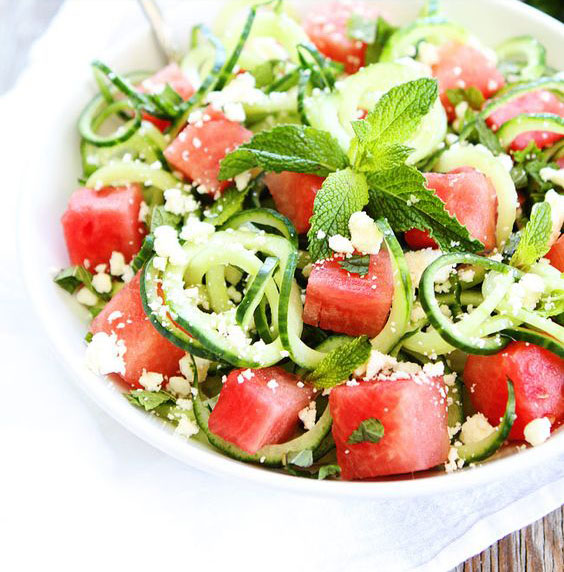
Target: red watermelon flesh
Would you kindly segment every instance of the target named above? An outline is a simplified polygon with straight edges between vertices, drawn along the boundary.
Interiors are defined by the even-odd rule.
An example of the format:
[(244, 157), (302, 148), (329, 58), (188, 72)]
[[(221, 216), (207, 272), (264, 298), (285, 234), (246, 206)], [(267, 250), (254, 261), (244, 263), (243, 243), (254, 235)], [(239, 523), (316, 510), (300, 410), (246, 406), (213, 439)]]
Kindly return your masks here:
[(139, 379), (143, 371), (160, 373), (167, 377), (179, 374), (179, 360), (186, 354), (183, 350), (175, 346), (159, 333), (150, 322), (143, 309), (140, 292), (140, 273), (139, 273), (115, 295), (91, 324), (90, 330), (93, 334), (104, 332), (108, 334), (115, 333), (118, 339), (124, 341), (126, 351), (123, 357), (125, 364), (125, 374), (123, 378), (125, 382), (133, 387), (140, 388)]
[(474, 408), (485, 415), (493, 426), (497, 426), (505, 410), (507, 399), (507, 378), (514, 383), (517, 417), (510, 433), (510, 439), (523, 440), (525, 426), (534, 419), (547, 416), (554, 425), (564, 421), (564, 361), (553, 353), (541, 347), (525, 342), (511, 342), (505, 349), (495, 355), (487, 356), (469, 355), (464, 371), (464, 381)]
[(313, 207), (315, 196), (323, 184), (324, 178), (313, 175), (289, 172), (269, 173), (264, 177), (264, 181), (272, 196), (278, 211), (290, 219), (299, 234), (309, 231), (310, 226), (309, 221), (313, 213)]
[(128, 262), (139, 251), (146, 231), (144, 225), (138, 221), (140, 205), (143, 198), (140, 185), (134, 184), (121, 187), (107, 187), (99, 190), (79, 188), (72, 194), (62, 220), (63, 229), (70, 260), (73, 265), (85, 265), (92, 269), (99, 264), (108, 263), (113, 251), (121, 252)]
[(487, 100), (506, 84), (503, 76), (496, 68), (494, 63), (480, 50), (471, 46), (454, 42), (448, 42), (439, 47), (438, 52), (439, 61), (432, 68), (433, 76), (439, 81), (439, 92), (442, 103), (446, 110), (450, 120), (455, 118), (454, 106), (450, 103), (446, 92), (450, 89), (476, 87)]
[(200, 186), (199, 192), (218, 195), (231, 184), (227, 181), (219, 181), (218, 177), (220, 166), (220, 161), (230, 152), (251, 139), (252, 133), (239, 123), (229, 120), (220, 112), (208, 107), (204, 112), (202, 120), (187, 125), (164, 151), (164, 155), (172, 167)]
[[(524, 94), (510, 101), (498, 109), (489, 116), (486, 121), (493, 131), (497, 131), (501, 125), (513, 118), (524, 113), (551, 113), (564, 117), (564, 103), (553, 93), (547, 90), (542, 90), (538, 90)], [(550, 146), (561, 139), (562, 135), (554, 133), (539, 131), (531, 131), (533, 132), (523, 133), (516, 138), (511, 144), (511, 148), (517, 150), (525, 149), (531, 141), (535, 141), (538, 147), (542, 148)]]
[[(159, 93), (167, 83), (186, 101), (194, 94), (195, 90), (180, 68), (177, 63), (171, 63), (160, 70), (150, 77), (144, 80), (139, 87), (139, 90), (146, 93)], [(170, 125), (170, 121), (152, 116), (143, 112), (143, 119), (147, 120), (153, 123), (159, 130), (164, 131)]]
[(313, 389), (301, 383), (298, 377), (278, 367), (248, 370), (239, 369), (231, 371), (221, 390), (218, 401), (209, 418), (209, 429), (215, 434), (252, 455), (266, 445), (285, 442), (292, 437), (298, 426), (299, 419), (298, 413), (308, 405), (313, 395)]
[(367, 44), (350, 37), (348, 31), (348, 22), (353, 14), (359, 15), (367, 20), (376, 20), (378, 13), (377, 7), (371, 3), (355, 1), (334, 1), (320, 9), (319, 5), (312, 7), (306, 16), (303, 25), (306, 32), (319, 51), (328, 57), (345, 65), (345, 71), (350, 74), (356, 73), (365, 63), (365, 56)]
[(545, 256), (550, 260), (551, 264), (561, 272), (564, 272), (564, 234), (561, 234), (557, 241), (553, 244), (550, 250)]
[[(330, 410), (333, 420), (332, 430), (337, 450), (337, 457), (343, 479), (350, 480), (413, 472), (431, 468), (446, 461), (450, 446), (447, 428), (446, 405), (446, 391), (442, 377), (428, 377), (423, 374), (411, 376), (406, 375), (397, 380), (395, 375), (388, 378), (381, 377), (370, 381), (361, 381), (355, 386), (342, 385), (332, 389), (329, 400)], [(362, 422), (371, 418), (379, 420), (384, 428), (384, 434), (378, 443), (367, 442), (352, 444), (348, 442), (351, 435)]]
[[(485, 175), (469, 168), (460, 168), (445, 174), (439, 173), (424, 173), (428, 188), (432, 189), (445, 204), (446, 209), (449, 213), (457, 218), (460, 223), (466, 226), (471, 236), (481, 241), (484, 245), (486, 251), (492, 250), (496, 244), (497, 200), (495, 189)], [(414, 229), (405, 233), (405, 239), (409, 246), (414, 249), (429, 248), (427, 247), (438, 248), (435, 242), (427, 232)]]
[(305, 323), (332, 331), (347, 334), (351, 336), (366, 335), (373, 337), (379, 333), (386, 323), (391, 307), (393, 292), (393, 278), (390, 258), (386, 248), (384, 246), (378, 254), (370, 256), (369, 272), (364, 276), (350, 272), (340, 267), (339, 262), (343, 260), (343, 255), (315, 263), (308, 281), (303, 318)]

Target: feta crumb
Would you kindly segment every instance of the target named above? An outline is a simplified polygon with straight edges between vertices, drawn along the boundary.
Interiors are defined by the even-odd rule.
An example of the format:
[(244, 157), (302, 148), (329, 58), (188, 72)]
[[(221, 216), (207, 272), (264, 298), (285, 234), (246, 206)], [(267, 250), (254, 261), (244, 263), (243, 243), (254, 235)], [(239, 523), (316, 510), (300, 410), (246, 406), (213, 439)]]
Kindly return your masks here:
[(363, 211), (359, 211), (352, 214), (349, 220), (348, 224), (351, 235), (351, 240), (352, 246), (363, 254), (378, 254), (382, 243), (383, 237), (382, 233), (372, 218)]
[(246, 171), (234, 177), (235, 184), (238, 191), (243, 191), (248, 185), (252, 177), (252, 173), (250, 171)]
[(557, 169), (546, 167), (539, 171), (541, 178), (546, 182), (550, 181), (559, 186), (564, 188), (564, 168)]
[(436, 377), (443, 376), (444, 372), (444, 366), (443, 362), (439, 361), (440, 362), (430, 362), (426, 363), (423, 367), (423, 372), (431, 377)]
[(476, 443), (487, 437), (493, 433), (495, 429), (488, 421), (482, 413), (476, 413), (467, 419), (462, 425), (460, 438), (464, 444), (469, 444)]
[(160, 271), (165, 271), (167, 263), (166, 258), (165, 258), (161, 256), (155, 256), (153, 259), (153, 264), (154, 268)]
[(110, 323), (110, 324), (117, 319), (121, 318), (123, 315), (121, 311), (115, 311), (111, 313), (110, 314), (107, 319), (108, 323)]
[(279, 386), (278, 382), (274, 379), (272, 379), (268, 381), (266, 385), (269, 388), (273, 391), (275, 391), (278, 386), (279, 388)]
[(198, 433), (199, 429), (197, 425), (186, 417), (182, 416), (179, 420), (176, 428), (175, 433), (183, 437), (189, 438), (194, 435)]
[(316, 238), (320, 240), (322, 240), (326, 237), (326, 233), (322, 230), (318, 230), (317, 235), (316, 233)]
[(187, 257), (178, 240), (178, 236), (176, 231), (173, 227), (166, 225), (162, 225), (155, 229), (154, 234), (155, 238), (154, 245), (154, 249), (158, 256), (170, 259), (171, 263), (177, 265), (181, 265), (185, 263)]
[(145, 201), (141, 201), (138, 216), (138, 222), (145, 223), (146, 223), (148, 215), (149, 215), (150, 209), (146, 202)]
[(338, 234), (330, 237), (328, 242), (329, 246), (334, 252), (346, 254), (351, 254), (354, 252), (354, 248), (350, 240), (343, 236)]
[(92, 281), (92, 285), (97, 292), (102, 293), (107, 293), (111, 292), (112, 288), (112, 283), (110, 275), (104, 272), (99, 272), (93, 276)]
[(199, 207), (199, 205), (192, 195), (184, 193), (181, 189), (175, 188), (171, 188), (164, 191), (164, 195), (165, 201), (164, 210), (176, 215), (184, 215), (188, 213), (196, 211)]
[(181, 231), (180, 236), (182, 239), (196, 244), (203, 244), (207, 242), (211, 236), (215, 232), (215, 228), (213, 224), (201, 221), (198, 217), (191, 215), (188, 218)]
[(155, 372), (148, 372), (143, 368), (142, 374), (139, 378), (139, 384), (149, 391), (154, 392), (159, 391), (164, 380), (164, 378), (162, 374)]
[(98, 264), (95, 268), (95, 272), (98, 273), (103, 273), (106, 271), (107, 265), (108, 264)]
[(115, 333), (109, 335), (104, 332), (97, 332), (93, 337), (86, 350), (85, 362), (87, 367), (96, 374), (105, 375), (112, 373), (125, 374), (125, 364), (123, 357), (126, 351), (126, 347), (123, 341), (118, 339)]
[(305, 429), (309, 431), (315, 426), (316, 416), (316, 401), (311, 401), (307, 406), (298, 413), (298, 417), (302, 422)]
[[(413, 286), (418, 287), (422, 275), (425, 270), (431, 263), (442, 255), (441, 251), (436, 249), (428, 248), (416, 251), (409, 251), (405, 253), (405, 258), (410, 274)], [(436, 275), (437, 282), (444, 282), (448, 279), (452, 266), (446, 266), (439, 271)]]
[(550, 437), (551, 423), (547, 417), (543, 417), (532, 420), (525, 426), (524, 431), (525, 440), (533, 446), (537, 446), (545, 442)]
[(76, 300), (82, 305), (90, 307), (94, 306), (98, 303), (99, 299), (96, 295), (87, 288), (83, 287), (76, 293)]
[(110, 258), (110, 274), (114, 276), (122, 276), (126, 270), (126, 265), (124, 256), (121, 252), (113, 251)]
[(177, 398), (176, 401), (176, 405), (179, 409), (189, 411), (193, 409), (193, 403), (191, 399), (181, 398)]
[(167, 388), (169, 391), (177, 395), (185, 397), (190, 395), (191, 390), (191, 386), (189, 381), (185, 377), (181, 376), (173, 376), (169, 378)]
[(366, 366), (366, 378), (371, 379), (377, 376), (381, 371), (394, 369), (398, 363), (396, 358), (380, 352), (376, 350), (372, 350)]
[(242, 104), (238, 102), (226, 102), (223, 107), (223, 111), (227, 119), (231, 121), (240, 123), (244, 122), (246, 118), (246, 114)]
[(463, 268), (458, 270), (458, 276), (460, 280), (460, 281), (468, 283), (473, 281), (475, 277), (475, 272), (476, 271), (471, 268)]

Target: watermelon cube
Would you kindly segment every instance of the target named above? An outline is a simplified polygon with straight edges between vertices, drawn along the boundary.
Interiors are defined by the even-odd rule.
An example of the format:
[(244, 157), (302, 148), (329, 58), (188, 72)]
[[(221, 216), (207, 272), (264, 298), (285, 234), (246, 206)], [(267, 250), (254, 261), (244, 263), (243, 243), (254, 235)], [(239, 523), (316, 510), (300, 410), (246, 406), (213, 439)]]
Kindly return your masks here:
[(384, 246), (377, 255), (371, 255), (368, 274), (364, 276), (349, 272), (340, 266), (343, 257), (339, 256), (315, 263), (308, 281), (303, 318), (305, 323), (325, 329), (354, 336), (362, 335), (375, 336), (381, 331), (387, 321), (391, 306), (393, 294), (393, 278), (390, 258), (387, 250)]
[(115, 333), (118, 339), (124, 342), (126, 349), (123, 357), (125, 364), (125, 373), (122, 377), (125, 382), (133, 387), (140, 388), (139, 379), (144, 370), (161, 374), (166, 378), (176, 375), (179, 371), (179, 360), (186, 354), (183, 350), (175, 346), (158, 332), (150, 322), (143, 309), (140, 292), (140, 272), (118, 292), (92, 322), (90, 330), (93, 334), (103, 332), (109, 335)]
[[(424, 173), (427, 183), (427, 187), (433, 190), (438, 197), (445, 203), (446, 210), (468, 229), (471, 236), (484, 244), (486, 252), (492, 250), (496, 245), (497, 197), (495, 189), (490, 181), (484, 174), (469, 168), (460, 168), (445, 174), (439, 173)], [(405, 233), (405, 240), (412, 249), (437, 248), (435, 241), (431, 238), (427, 232), (414, 229)]]
[(455, 119), (455, 110), (446, 93), (450, 89), (476, 87), (487, 100), (506, 84), (504, 77), (496, 68), (494, 62), (487, 57), (483, 51), (469, 45), (452, 42), (448, 42), (438, 48), (438, 61), (432, 68), (433, 76), (439, 81), (439, 92), (441, 100), (450, 120)]
[(310, 227), (309, 221), (312, 215), (315, 196), (323, 184), (324, 178), (315, 175), (287, 172), (280, 173), (269, 173), (264, 177), (264, 181), (272, 196), (277, 210), (288, 218), (294, 225), (298, 233), (306, 233)]
[[(558, 115), (564, 118), (564, 104), (557, 95), (547, 90), (540, 89), (535, 91), (524, 94), (508, 102), (489, 115), (486, 121), (493, 131), (497, 131), (504, 123), (517, 116), (524, 113), (549, 113)], [(555, 133), (539, 131), (531, 131), (533, 132), (523, 133), (516, 138), (511, 145), (512, 149), (517, 150), (525, 149), (531, 141), (535, 141), (536, 145), (540, 148), (551, 146), (562, 138), (562, 135)]]
[(488, 356), (470, 355), (465, 365), (463, 377), (472, 404), (476, 410), (483, 413), (492, 425), (497, 425), (505, 410), (507, 399), (507, 378), (513, 382), (515, 393), (516, 418), (509, 435), (511, 440), (522, 440), (524, 436), (524, 429), (529, 422), (537, 418), (548, 417), (554, 427), (564, 421), (564, 360), (546, 349), (527, 342), (511, 342), (505, 349), (494, 355)]
[(298, 413), (308, 405), (313, 395), (313, 389), (301, 383), (298, 377), (278, 367), (269, 367), (262, 369), (246, 370), (238, 369), (231, 371), (221, 390), (218, 401), (209, 418), (209, 428), (215, 434), (250, 454), (254, 454), (265, 445), (281, 443), (289, 440), (297, 429), (299, 420)]
[(139, 251), (146, 231), (144, 225), (139, 222), (139, 211), (143, 196), (139, 185), (133, 185), (118, 187), (107, 187), (99, 190), (80, 188), (72, 194), (62, 220), (65, 239), (71, 263), (75, 265), (83, 265), (93, 268), (99, 264), (108, 263), (113, 251), (121, 252), (127, 262)]
[[(159, 93), (167, 83), (186, 101), (194, 94), (195, 90), (180, 68), (177, 63), (171, 63), (160, 70), (150, 77), (144, 80), (139, 87), (139, 90), (146, 93)], [(150, 114), (144, 113), (142, 118), (149, 121), (162, 131), (164, 131), (170, 125), (169, 121), (152, 116)]]
[[(361, 479), (413, 472), (432, 468), (446, 461), (450, 445), (447, 427), (446, 404), (446, 393), (443, 377), (429, 377), (423, 373), (397, 378), (396, 374), (386, 378), (382, 377), (367, 381), (361, 381), (355, 386), (342, 385), (332, 389), (329, 400), (330, 411), (333, 418), (332, 431), (337, 450), (337, 457), (341, 470), (341, 477), (346, 480)], [(384, 434), (378, 442), (349, 443), (350, 436), (367, 419), (377, 419), (384, 426)]]
[(560, 272), (564, 272), (564, 234), (561, 234), (557, 241), (554, 243), (549, 251), (546, 255), (546, 258), (550, 260), (551, 265), (558, 269)]
[(216, 196), (231, 184), (227, 181), (219, 181), (218, 177), (220, 166), (220, 161), (230, 152), (234, 150), (240, 145), (250, 140), (252, 133), (239, 123), (229, 120), (220, 112), (208, 107), (203, 113), (201, 119), (187, 125), (164, 151), (164, 155), (171, 166), (198, 185), (200, 193), (207, 193)]

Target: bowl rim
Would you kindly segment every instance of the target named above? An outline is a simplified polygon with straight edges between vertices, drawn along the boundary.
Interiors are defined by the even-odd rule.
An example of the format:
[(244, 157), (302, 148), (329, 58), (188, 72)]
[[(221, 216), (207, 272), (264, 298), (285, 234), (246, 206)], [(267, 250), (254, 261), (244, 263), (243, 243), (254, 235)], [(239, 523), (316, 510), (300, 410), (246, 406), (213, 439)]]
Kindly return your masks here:
[[(297, 493), (331, 496), (386, 498), (418, 496), (453, 491), (501, 479), (505, 475), (532, 468), (539, 463), (556, 457), (564, 451), (564, 431), (560, 430), (542, 446), (519, 451), (472, 468), (447, 474), (438, 472), (434, 475), (396, 480), (360, 481), (339, 481), (298, 478), (231, 459), (213, 450), (179, 438), (144, 412), (132, 407), (125, 399), (116, 399), (116, 385), (84, 369), (83, 355), (79, 356), (68, 345), (66, 338), (56, 326), (56, 316), (50, 308), (40, 281), (35, 279), (39, 271), (34, 259), (35, 250), (31, 224), (34, 205), (32, 185), (25, 185), (22, 180), (18, 210), (17, 239), (21, 271), (27, 292), (43, 329), (59, 360), (69, 372), (73, 384), (88, 395), (103, 410), (119, 423), (140, 438), (163, 452), (196, 469), (202, 469), (215, 474), (239, 479)], [(491, 4), (497, 4), (509, 10), (522, 13), (523, 17), (536, 20), (541, 26), (553, 28), (564, 38), (564, 25), (551, 17), (515, 0), (490, 0)], [(108, 51), (108, 57), (113, 58), (128, 51), (137, 41), (150, 35), (146, 25)]]

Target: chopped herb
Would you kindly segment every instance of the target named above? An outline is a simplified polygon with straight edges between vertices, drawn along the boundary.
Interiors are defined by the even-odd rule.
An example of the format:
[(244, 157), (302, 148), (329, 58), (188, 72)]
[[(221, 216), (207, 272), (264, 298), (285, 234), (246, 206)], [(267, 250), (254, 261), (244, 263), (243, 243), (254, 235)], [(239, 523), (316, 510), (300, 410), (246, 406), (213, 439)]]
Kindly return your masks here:
[(369, 443), (378, 443), (384, 435), (384, 427), (378, 419), (374, 418), (368, 418), (360, 423), (356, 430), (353, 431), (348, 440), (348, 444)]
[(357, 274), (361, 276), (368, 274), (370, 262), (370, 255), (355, 255), (338, 262), (341, 267), (349, 272)]

